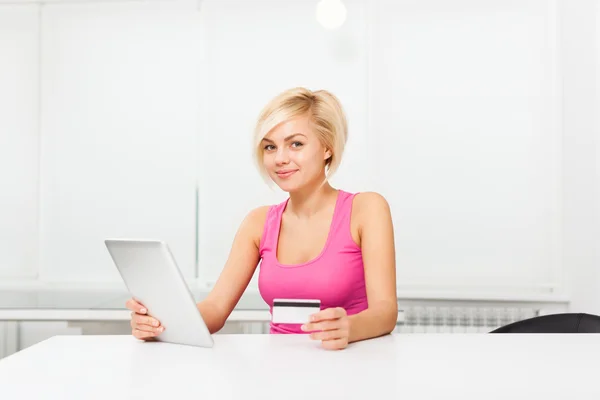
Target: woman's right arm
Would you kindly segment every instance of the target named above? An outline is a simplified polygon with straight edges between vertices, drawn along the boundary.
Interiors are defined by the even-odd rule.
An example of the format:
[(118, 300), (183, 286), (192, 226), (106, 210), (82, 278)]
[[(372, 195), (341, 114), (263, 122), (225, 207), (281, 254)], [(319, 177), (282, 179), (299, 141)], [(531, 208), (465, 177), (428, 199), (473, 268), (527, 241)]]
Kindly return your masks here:
[(236, 234), (226, 263), (215, 285), (206, 298), (197, 304), (199, 310), (210, 332), (215, 333), (221, 329), (247, 287), (255, 271), (260, 259), (259, 247), (269, 206), (264, 206), (251, 211), (242, 222)]

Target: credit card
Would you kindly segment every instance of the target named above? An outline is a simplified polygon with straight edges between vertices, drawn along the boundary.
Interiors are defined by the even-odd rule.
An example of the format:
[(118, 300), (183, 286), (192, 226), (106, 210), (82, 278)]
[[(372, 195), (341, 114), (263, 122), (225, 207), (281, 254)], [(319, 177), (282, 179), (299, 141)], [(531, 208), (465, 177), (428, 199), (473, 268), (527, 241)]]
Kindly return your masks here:
[(300, 324), (308, 323), (311, 315), (319, 311), (320, 311), (321, 301), (316, 299), (273, 299), (272, 320), (273, 323)]

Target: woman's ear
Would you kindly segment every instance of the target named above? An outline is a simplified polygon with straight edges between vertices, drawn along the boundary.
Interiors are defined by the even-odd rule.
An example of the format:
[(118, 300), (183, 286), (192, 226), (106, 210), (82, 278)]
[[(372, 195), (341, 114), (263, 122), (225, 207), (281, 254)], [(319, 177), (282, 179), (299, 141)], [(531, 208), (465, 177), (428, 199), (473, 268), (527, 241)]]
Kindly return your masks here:
[(327, 160), (330, 158), (331, 158), (332, 154), (330, 150), (326, 150), (325, 152), (325, 156), (324, 159)]

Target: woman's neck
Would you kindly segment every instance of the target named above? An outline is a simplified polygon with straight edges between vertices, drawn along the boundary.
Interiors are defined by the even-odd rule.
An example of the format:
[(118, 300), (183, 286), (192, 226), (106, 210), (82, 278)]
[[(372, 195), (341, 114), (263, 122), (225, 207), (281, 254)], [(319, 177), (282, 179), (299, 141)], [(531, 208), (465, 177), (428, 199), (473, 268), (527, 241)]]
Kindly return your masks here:
[(338, 190), (333, 188), (327, 181), (322, 186), (320, 182), (314, 187), (306, 188), (302, 191), (290, 193), (290, 199), (288, 203), (286, 211), (298, 218), (309, 218), (328, 208), (333, 201), (334, 204), (338, 194)]

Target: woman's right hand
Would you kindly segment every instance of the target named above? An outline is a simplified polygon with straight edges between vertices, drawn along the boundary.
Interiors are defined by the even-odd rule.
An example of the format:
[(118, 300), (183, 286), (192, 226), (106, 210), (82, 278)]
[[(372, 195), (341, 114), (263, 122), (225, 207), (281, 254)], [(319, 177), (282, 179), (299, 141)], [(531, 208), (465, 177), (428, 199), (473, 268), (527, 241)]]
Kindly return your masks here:
[(157, 319), (147, 315), (147, 309), (140, 303), (133, 299), (129, 299), (126, 303), (127, 308), (132, 311), (131, 316), (132, 335), (138, 339), (143, 340), (150, 340), (154, 338), (164, 331), (164, 328)]

